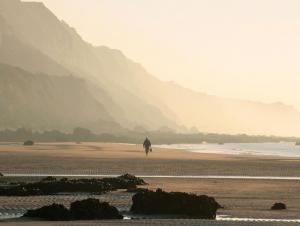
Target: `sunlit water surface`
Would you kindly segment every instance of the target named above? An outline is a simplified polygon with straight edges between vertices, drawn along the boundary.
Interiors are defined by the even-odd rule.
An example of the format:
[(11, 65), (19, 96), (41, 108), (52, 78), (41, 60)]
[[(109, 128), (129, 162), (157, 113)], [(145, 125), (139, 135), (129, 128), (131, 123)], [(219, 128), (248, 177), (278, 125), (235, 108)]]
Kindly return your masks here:
[(261, 155), (279, 156), (286, 157), (300, 157), (300, 145), (295, 145), (295, 143), (289, 142), (281, 142), (277, 143), (236, 143), (214, 144), (210, 144), (206, 143), (202, 144), (180, 144), (162, 145), (158, 145), (155, 147), (168, 148), (184, 150), (192, 152), (205, 153), (226, 154)]

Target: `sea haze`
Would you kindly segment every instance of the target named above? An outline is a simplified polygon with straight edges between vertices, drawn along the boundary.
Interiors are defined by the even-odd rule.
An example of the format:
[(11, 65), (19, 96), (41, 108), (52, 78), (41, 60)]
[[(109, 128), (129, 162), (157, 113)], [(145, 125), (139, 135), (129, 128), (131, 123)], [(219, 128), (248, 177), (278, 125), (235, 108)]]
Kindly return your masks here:
[(300, 145), (296, 145), (292, 142), (281, 142), (277, 143), (237, 143), (215, 144), (210, 144), (206, 143), (202, 144), (182, 144), (162, 145), (158, 145), (157, 147), (164, 148), (179, 149), (199, 153), (205, 153), (226, 154), (230, 154), (253, 155), (263, 155), (273, 156), (296, 157), (300, 157)]

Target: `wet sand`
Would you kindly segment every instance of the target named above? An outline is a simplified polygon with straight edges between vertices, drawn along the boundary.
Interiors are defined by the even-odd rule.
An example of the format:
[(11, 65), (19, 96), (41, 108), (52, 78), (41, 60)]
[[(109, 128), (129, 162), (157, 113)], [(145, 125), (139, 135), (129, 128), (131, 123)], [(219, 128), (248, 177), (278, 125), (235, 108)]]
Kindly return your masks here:
[[(300, 159), (266, 156), (229, 155), (194, 153), (179, 150), (163, 149), (155, 149), (147, 158), (140, 145), (89, 143), (78, 144), (70, 143), (38, 144), (31, 147), (25, 147), (20, 144), (1, 144), (0, 145), (0, 172), (9, 173), (44, 173), (69, 174), (73, 173), (80, 174), (118, 174), (129, 173), (141, 175), (234, 175), (261, 176), (281, 176), (300, 177)], [(212, 196), (225, 207), (219, 214), (235, 217), (297, 219), (300, 215), (300, 181), (284, 180), (202, 179), (164, 178), (145, 178), (149, 185), (145, 187), (152, 189), (161, 188), (168, 191), (182, 191), (208, 195)], [(57, 201), (61, 197), (28, 197), (24, 199), (16, 197), (0, 197), (0, 205), (6, 210), (24, 208), (32, 203), (45, 204)], [(123, 209), (129, 208), (131, 204), (131, 194), (119, 193), (108, 196), (107, 200)], [(198, 221), (194, 225), (299, 225), (299, 223), (235, 223), (228, 222), (203, 224)], [(149, 222), (144, 221), (133, 222), (127, 225), (176, 225), (173, 220), (166, 221), (162, 224), (159, 220)], [(285, 202), (289, 210), (279, 211), (270, 211), (270, 206), (276, 202)], [(125, 223), (107, 221), (104, 225), (117, 225)], [(61, 201), (66, 204), (75, 197), (68, 197)], [(59, 224), (55, 223), (45, 223), (45, 225), (68, 225), (68, 223)], [(193, 221), (186, 224), (193, 225)]]
[(134, 145), (91, 143), (76, 144), (72, 143), (44, 143), (29, 147), (25, 147), (20, 144), (0, 144), (0, 172), (9, 173), (50, 173), (100, 174), (117, 174), (130, 173), (140, 175), (199, 175), (262, 176), (300, 176), (300, 158), (291, 158), (264, 156), (231, 155), (213, 154), (193, 153), (180, 150), (162, 149), (156, 149), (146, 158), (141, 145)]
[[(161, 188), (167, 191), (181, 191), (199, 194), (206, 194), (215, 198), (224, 208), (219, 210), (217, 214), (224, 215), (228, 215), (233, 217), (244, 218), (250, 217), (255, 218), (274, 219), (278, 218), (295, 219), (300, 219), (300, 197), (296, 194), (300, 194), (300, 181), (286, 181), (282, 180), (276, 181), (268, 180), (264, 180), (216, 179), (168, 179), (146, 178), (149, 185), (145, 187), (152, 189)], [(288, 209), (283, 211), (271, 211), (270, 208), (275, 202), (284, 202), (288, 207)]]
[(169, 219), (154, 219), (152, 220), (141, 220), (119, 221), (105, 221), (97, 222), (93, 221), (89, 222), (40, 222), (39, 221), (37, 225), (36, 222), (5, 222), (5, 225), (14, 226), (28, 226), (32, 225), (47, 226), (74, 226), (72, 225), (81, 226), (94, 226), (98, 225), (105, 226), (159, 226), (299, 226), (299, 223), (291, 223), (283, 222), (285, 223), (275, 222), (221, 222), (213, 221), (197, 220), (175, 219), (177, 220)]

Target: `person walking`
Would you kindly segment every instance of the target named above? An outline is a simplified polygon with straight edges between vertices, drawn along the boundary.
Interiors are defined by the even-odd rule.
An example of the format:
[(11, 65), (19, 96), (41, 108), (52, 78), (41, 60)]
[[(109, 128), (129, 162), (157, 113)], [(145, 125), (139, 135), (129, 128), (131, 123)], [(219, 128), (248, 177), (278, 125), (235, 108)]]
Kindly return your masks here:
[(146, 156), (148, 156), (148, 153), (152, 151), (151, 144), (151, 142), (148, 138), (147, 136), (143, 144), (143, 146), (145, 150)]

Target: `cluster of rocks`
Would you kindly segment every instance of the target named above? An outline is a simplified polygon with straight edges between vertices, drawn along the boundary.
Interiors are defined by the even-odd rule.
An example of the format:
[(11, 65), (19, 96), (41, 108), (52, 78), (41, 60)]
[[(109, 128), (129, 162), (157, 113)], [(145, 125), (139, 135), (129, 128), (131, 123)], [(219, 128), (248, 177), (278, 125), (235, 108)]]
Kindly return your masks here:
[[(125, 174), (121, 176), (113, 178), (91, 179), (76, 179), (70, 180), (67, 178), (58, 179), (54, 177), (47, 177), (38, 182), (32, 183), (17, 184), (16, 186), (12, 186), (0, 188), (0, 195), (11, 196), (49, 195), (60, 193), (85, 192), (96, 194), (121, 189), (127, 189), (127, 192), (133, 192), (131, 211), (133, 214), (160, 215), (169, 215), (192, 218), (205, 219), (216, 219), (217, 210), (223, 207), (213, 198), (205, 195), (198, 195), (181, 192), (166, 192), (160, 189), (153, 191), (143, 188), (138, 188), (137, 185), (146, 185), (144, 180), (129, 174)], [(28, 210), (24, 217), (38, 218), (53, 221), (78, 220), (122, 219), (124, 218), (115, 207), (106, 202), (101, 202), (96, 199), (85, 199), (87, 200), (78, 201), (71, 203), (70, 209), (60, 204), (54, 204), (34, 210)], [(284, 210), (288, 207), (283, 203), (275, 203), (270, 210)]]
[(123, 219), (123, 217), (115, 207), (106, 202), (101, 202), (97, 199), (88, 199), (80, 201), (76, 201), (72, 203), (70, 209), (67, 209), (64, 205), (58, 204), (54, 204), (37, 209), (27, 211), (22, 217), (36, 218), (45, 220), (56, 221), (79, 220), (91, 220), (114, 219)]
[(72, 193), (81, 192), (97, 194), (101, 194), (109, 191), (113, 191), (119, 189), (132, 189), (137, 188), (138, 185), (142, 185), (146, 184), (144, 180), (129, 174), (127, 174), (114, 178), (90, 179), (74, 179), (70, 180), (67, 178), (63, 178), (59, 180), (53, 177), (48, 177), (38, 182), (32, 183), (17, 184), (16, 186), (12, 186), (8, 188), (0, 188), (0, 196), (22, 196), (45, 195), (49, 195), (61, 193)]
[(214, 198), (204, 195), (199, 196), (194, 194), (190, 194), (181, 192), (165, 192), (160, 189), (156, 190), (157, 191), (143, 190), (138, 192), (134, 195), (132, 199), (133, 203), (131, 209), (132, 212), (136, 214), (158, 214), (179, 215), (186, 216), (190, 218), (209, 219), (215, 219), (217, 210), (222, 207)]
[[(131, 209), (132, 213), (137, 214), (166, 214), (175, 216), (204, 219), (215, 219), (217, 210), (222, 207), (216, 202), (214, 198), (203, 195), (201, 196), (179, 192), (165, 192), (160, 189), (156, 191), (152, 191), (145, 189), (141, 189), (132, 197), (133, 203)], [(87, 199), (80, 201), (76, 201), (71, 204), (69, 209), (62, 205), (58, 204), (54, 204), (34, 210), (30, 210), (25, 213), (24, 217), (36, 218), (46, 220), (56, 221), (77, 220), (90, 220), (113, 219), (123, 219), (123, 217), (117, 209), (106, 202), (101, 202), (97, 199)]]
[[(146, 189), (140, 188), (130, 189), (126, 190), (137, 193), (133, 196), (132, 201), (131, 212), (134, 214), (144, 214), (149, 215), (151, 214), (193, 218), (204, 219), (216, 219), (216, 214), (218, 209), (223, 208), (214, 198), (204, 195), (198, 196), (200, 195), (191, 194), (180, 192), (166, 192), (160, 189), (153, 191)], [(90, 220), (113, 219), (124, 219), (116, 207), (112, 206), (106, 202), (101, 202), (97, 199), (88, 199), (71, 203), (70, 209), (60, 204), (54, 204), (34, 210), (29, 210), (23, 217), (37, 218), (45, 220), (57, 221), (76, 220)], [(288, 208), (284, 203), (276, 203), (270, 208), (273, 210), (280, 210)], [(127, 175), (122, 176), (130, 181), (138, 180), (140, 184), (144, 184), (146, 182)], [(48, 177), (43, 181), (52, 181), (57, 179)]]

